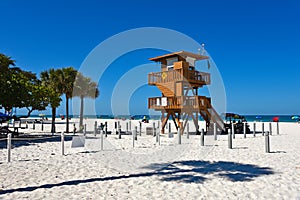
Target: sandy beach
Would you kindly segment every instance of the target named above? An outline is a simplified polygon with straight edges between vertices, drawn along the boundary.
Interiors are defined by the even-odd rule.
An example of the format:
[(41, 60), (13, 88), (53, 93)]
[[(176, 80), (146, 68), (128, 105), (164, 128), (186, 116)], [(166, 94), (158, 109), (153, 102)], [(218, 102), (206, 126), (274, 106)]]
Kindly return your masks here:
[[(245, 139), (242, 134), (237, 135), (233, 142), (233, 149), (228, 148), (227, 135), (219, 135), (216, 142), (212, 135), (205, 136), (205, 145), (200, 147), (200, 135), (191, 135), (188, 140), (186, 133), (182, 137), (182, 144), (178, 145), (178, 137), (175, 133), (173, 138), (169, 138), (167, 134), (161, 136), (159, 145), (155, 137), (145, 134), (146, 126), (152, 126), (152, 120), (148, 125), (143, 124), (142, 135), (138, 135), (133, 147), (133, 135), (122, 135), (121, 140), (114, 132), (114, 120), (97, 120), (98, 125), (107, 121), (112, 134), (103, 139), (103, 150), (100, 149), (101, 138), (99, 134), (87, 134), (84, 148), (71, 148), (71, 134), (67, 134), (65, 140), (65, 156), (61, 155), (61, 144), (59, 134), (55, 138), (49, 139), (26, 141), (13, 141), (12, 158), (10, 163), (6, 162), (7, 157), (6, 142), (1, 140), (0, 159), (0, 199), (300, 199), (300, 150), (299, 129), (300, 123), (280, 123), (280, 134), (276, 135), (276, 125), (272, 125), (273, 133), (270, 138), (271, 153), (265, 153), (265, 140), (261, 133), (257, 133), (255, 138), (251, 133)], [(46, 124), (43, 132), (40, 131), (39, 123), (33, 131), (30, 124), (28, 129), (23, 130), (28, 134), (49, 134), (50, 125)], [(89, 119), (84, 121), (87, 125), (87, 130), (92, 132), (95, 120)], [(62, 132), (66, 126), (62, 123), (57, 125), (57, 131)], [(140, 125), (138, 120), (132, 120), (132, 127)], [(124, 131), (128, 121), (121, 121), (121, 126)], [(257, 131), (261, 131), (261, 123), (256, 123)], [(250, 121), (250, 129), (253, 130), (253, 123)], [(79, 126), (75, 118), (75, 125)], [(192, 132), (195, 127), (190, 127)], [(268, 132), (268, 124), (265, 129)], [(200, 123), (200, 127), (205, 125)]]

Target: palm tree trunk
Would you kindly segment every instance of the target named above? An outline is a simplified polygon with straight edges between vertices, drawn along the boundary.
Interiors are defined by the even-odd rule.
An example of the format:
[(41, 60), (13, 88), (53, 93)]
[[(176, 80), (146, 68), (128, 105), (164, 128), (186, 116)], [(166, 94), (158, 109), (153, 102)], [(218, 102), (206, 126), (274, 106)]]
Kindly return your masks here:
[(56, 132), (55, 123), (56, 112), (56, 108), (54, 107), (52, 107), (52, 120), (51, 133), (54, 134)]
[(83, 118), (84, 104), (84, 97), (82, 94), (80, 97), (81, 101), (80, 112), (80, 118), (79, 129), (81, 130), (83, 126)]
[(69, 99), (66, 95), (66, 133), (69, 133)]

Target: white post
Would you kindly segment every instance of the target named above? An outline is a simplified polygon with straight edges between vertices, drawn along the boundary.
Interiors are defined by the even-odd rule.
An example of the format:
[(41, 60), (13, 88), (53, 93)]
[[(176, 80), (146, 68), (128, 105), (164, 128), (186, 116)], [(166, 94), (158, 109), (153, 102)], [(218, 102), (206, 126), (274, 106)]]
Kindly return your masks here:
[(189, 123), (187, 123), (187, 139), (189, 139)]
[(141, 137), (142, 133), (142, 124), (143, 123), (139, 122), (140, 135)]
[(119, 125), (118, 132), (119, 136), (118, 134), (120, 140), (121, 138), (121, 125)]
[(129, 122), (129, 130), (132, 130), (131, 121), (130, 119)]
[(7, 154), (8, 152), (7, 158), (7, 162), (10, 162), (11, 160), (11, 139), (12, 135), (10, 132), (7, 136)]
[(61, 135), (61, 150), (63, 156), (64, 154), (64, 132), (62, 132)]
[(75, 135), (76, 130), (75, 123), (73, 125), (73, 135)]
[(96, 137), (97, 129), (97, 121), (95, 121), (94, 128), (94, 134)]
[(232, 129), (229, 129), (228, 136), (228, 148), (231, 149), (232, 149)]
[(179, 127), (178, 130), (178, 144), (181, 144), (181, 132)]
[(158, 142), (160, 146), (160, 131), (159, 129), (157, 134), (158, 136)]
[(204, 129), (201, 129), (201, 134), (200, 138), (201, 146), (204, 146)]
[(26, 126), (25, 126), (27, 130), (28, 128), (28, 122), (26, 120)]
[(135, 132), (134, 139), (137, 140), (137, 126), (134, 127)]
[(159, 121), (158, 124), (156, 131), (156, 143), (159, 143), (159, 134), (160, 134)]
[(84, 137), (86, 134), (86, 124), (84, 124)]
[(171, 123), (169, 123), (169, 131), (168, 129), (169, 133), (169, 138), (171, 135)]
[(155, 130), (156, 130), (155, 126), (155, 122), (153, 122), (153, 137), (156, 135)]
[(269, 132), (271, 136), (272, 134), (272, 122), (270, 122), (269, 125)]
[(232, 138), (235, 139), (235, 133), (234, 128), (234, 124), (232, 122)]
[(243, 123), (243, 128), (244, 132), (243, 130), (244, 134), (244, 138), (246, 138), (247, 128), (246, 130), (247, 126), (246, 128), (246, 122)]
[(270, 143), (269, 136), (269, 132), (267, 131), (265, 135), (265, 151), (266, 153), (270, 153)]
[(108, 123), (106, 121), (105, 123), (105, 137), (107, 137), (108, 127)]
[(256, 134), (256, 123), (254, 121), (253, 126), (253, 135), (255, 138)]
[(103, 150), (103, 130), (100, 130), (101, 140), (101, 150)]
[(214, 125), (214, 140), (217, 140), (217, 127), (215, 122)]

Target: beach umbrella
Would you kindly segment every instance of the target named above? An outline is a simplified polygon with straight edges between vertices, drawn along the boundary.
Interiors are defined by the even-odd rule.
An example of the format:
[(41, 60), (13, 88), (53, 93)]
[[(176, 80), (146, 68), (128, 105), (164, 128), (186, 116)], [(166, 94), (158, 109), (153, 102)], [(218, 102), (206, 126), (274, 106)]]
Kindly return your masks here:
[(273, 122), (279, 122), (279, 117), (277, 116), (275, 117), (273, 117)]

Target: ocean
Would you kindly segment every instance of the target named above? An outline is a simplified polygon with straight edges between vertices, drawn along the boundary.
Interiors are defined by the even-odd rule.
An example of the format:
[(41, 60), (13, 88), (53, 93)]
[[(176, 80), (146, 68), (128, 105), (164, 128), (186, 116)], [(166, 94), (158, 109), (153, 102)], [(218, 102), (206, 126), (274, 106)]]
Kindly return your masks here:
[[(297, 122), (297, 120), (291, 118), (295, 115), (244, 115), (244, 116), (248, 122), (260, 121), (261, 122), (272, 122), (274, 117), (279, 117), (279, 121), (282, 122)], [(150, 115), (152, 116), (146, 115), (133, 115), (135, 116), (123, 115), (114, 116), (112, 115), (96, 115), (98, 116), (92, 115), (85, 115), (84, 118), (92, 118), (103, 119), (139, 119), (137, 120), (143, 119), (144, 116), (147, 116), (148, 119), (158, 120), (160, 119), (160, 115)], [(70, 115), (70, 118), (79, 118), (79, 116), (77, 115)], [(32, 115), (31, 118), (38, 118), (41, 116), (37, 115)], [(48, 117), (46, 118), (51, 119), (51, 115), (46, 115), (43, 117)], [(203, 119), (200, 115), (199, 120), (201, 120), (202, 122)]]

